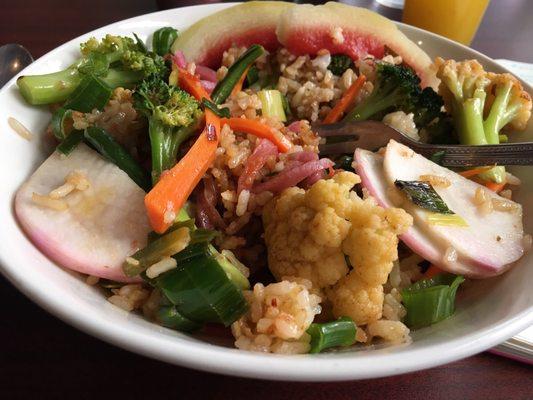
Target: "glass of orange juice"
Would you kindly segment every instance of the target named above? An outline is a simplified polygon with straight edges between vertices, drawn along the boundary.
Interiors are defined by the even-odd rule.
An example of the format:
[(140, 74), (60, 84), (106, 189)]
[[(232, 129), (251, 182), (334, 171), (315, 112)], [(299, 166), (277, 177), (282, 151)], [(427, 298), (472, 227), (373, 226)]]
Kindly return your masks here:
[(486, 10), (489, 0), (405, 0), (403, 15), (403, 22), (416, 26), (447, 37), (467, 45), (471, 43)]

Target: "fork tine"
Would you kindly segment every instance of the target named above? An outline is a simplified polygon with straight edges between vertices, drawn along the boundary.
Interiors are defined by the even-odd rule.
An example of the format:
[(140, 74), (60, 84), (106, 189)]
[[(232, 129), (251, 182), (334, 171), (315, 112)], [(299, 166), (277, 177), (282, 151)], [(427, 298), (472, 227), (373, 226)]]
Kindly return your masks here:
[(343, 122), (337, 122), (339, 123), (327, 124), (313, 124), (312, 128), (318, 135), (322, 137), (337, 136), (350, 136), (357, 135), (352, 128), (351, 123)]
[(333, 155), (346, 154), (350, 154), (354, 153), (357, 148), (362, 146), (358, 146), (358, 141), (349, 141), (345, 142), (319, 145), (319, 150), (320, 154), (324, 156)]
[(352, 121), (326, 125), (313, 126), (318, 135), (326, 138), (334, 136), (345, 136), (352, 140), (344, 142), (324, 144), (319, 146), (320, 153), (325, 156), (352, 153), (358, 148), (374, 151), (384, 146), (392, 139), (404, 144), (426, 157), (430, 158), (438, 152), (445, 153), (439, 158), (442, 165), (456, 167), (460, 166), (501, 165), (533, 165), (533, 142), (500, 144), (496, 145), (473, 146), (457, 145), (436, 145), (417, 142), (401, 132), (378, 121)]
[[(392, 139), (408, 145), (413, 145), (413, 141), (400, 132), (378, 121), (357, 121), (343, 122), (325, 125), (314, 125), (313, 128), (318, 135), (325, 138), (334, 137), (351, 136), (357, 143), (357, 147), (369, 150), (376, 150), (384, 146)], [(332, 143), (331, 145), (327, 144), (321, 147), (321, 151), (324, 155), (339, 154), (347, 153), (353, 146)]]

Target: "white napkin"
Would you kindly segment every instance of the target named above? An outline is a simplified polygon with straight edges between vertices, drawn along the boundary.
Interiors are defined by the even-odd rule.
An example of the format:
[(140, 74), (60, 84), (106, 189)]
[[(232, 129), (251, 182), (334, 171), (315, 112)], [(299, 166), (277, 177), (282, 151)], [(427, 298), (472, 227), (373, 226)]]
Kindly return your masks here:
[(497, 62), (506, 68), (507, 68), (516, 75), (533, 86), (533, 64), (503, 59), (494, 60)]

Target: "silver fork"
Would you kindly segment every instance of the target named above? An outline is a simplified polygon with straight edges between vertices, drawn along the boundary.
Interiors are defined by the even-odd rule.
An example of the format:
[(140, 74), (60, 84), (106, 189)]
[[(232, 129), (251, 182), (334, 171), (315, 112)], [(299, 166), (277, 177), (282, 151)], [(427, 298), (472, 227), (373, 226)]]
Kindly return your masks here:
[(494, 145), (471, 146), (465, 145), (439, 145), (427, 144), (415, 141), (399, 131), (379, 121), (357, 121), (315, 126), (312, 127), (322, 138), (346, 136), (347, 141), (337, 143), (323, 144), (319, 146), (320, 154), (326, 156), (353, 153), (357, 147), (369, 150), (376, 150), (384, 146), (392, 139), (404, 144), (427, 158), (438, 157), (440, 165), (451, 167), (468, 167), (490, 165), (533, 165), (533, 142), (509, 143)]

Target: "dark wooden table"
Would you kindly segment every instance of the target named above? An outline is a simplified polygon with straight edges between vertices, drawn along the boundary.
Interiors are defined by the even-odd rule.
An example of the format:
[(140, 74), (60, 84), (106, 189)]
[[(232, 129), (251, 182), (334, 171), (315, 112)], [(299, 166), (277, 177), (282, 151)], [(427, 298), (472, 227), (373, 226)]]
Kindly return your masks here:
[[(175, 398), (238, 399), (243, 398), (266, 399), (352, 399), (394, 398), (399, 399), (533, 399), (533, 369), (526, 365), (486, 353), (430, 370), (382, 379), (337, 383), (282, 383), (234, 378), (194, 371), (169, 365), (120, 350), (80, 332), (49, 315), (20, 294), (4, 279), (0, 277), (0, 397), (7, 399), (22, 398), (105, 398), (120, 395), (126, 398)], [(95, 28), (122, 19), (157, 10), (157, 2), (146, 0), (93, 0), (89, 2), (80, 0), (58, 1), (21, 0), (17, 1), (0, 0), (0, 44), (15, 42), (23, 44), (37, 57), (66, 41)], [(495, 58), (506, 58), (533, 62), (533, 24), (527, 20), (533, 13), (533, 2), (528, 0), (493, 1), (473, 46)], [(159, 5), (179, 4), (184, 5), (194, 3), (185, 1), (160, 0)], [(355, 3), (372, 5), (372, 1), (351, 1)]]

